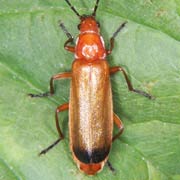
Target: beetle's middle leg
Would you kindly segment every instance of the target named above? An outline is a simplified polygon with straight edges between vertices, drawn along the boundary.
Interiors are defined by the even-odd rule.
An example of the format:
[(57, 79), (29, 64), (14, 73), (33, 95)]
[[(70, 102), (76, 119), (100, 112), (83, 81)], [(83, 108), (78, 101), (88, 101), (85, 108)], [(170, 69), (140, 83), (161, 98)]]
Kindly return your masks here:
[(69, 109), (69, 103), (67, 103), (62, 105), (58, 107), (57, 107), (55, 115), (56, 126), (59, 136), (59, 138), (52, 144), (45, 149), (40, 152), (39, 155), (45, 154), (56, 145), (63, 139), (64, 139), (64, 136), (61, 130), (59, 123), (58, 117), (58, 113)]
[(64, 73), (60, 73), (55, 75), (51, 77), (50, 82), (50, 91), (45, 93), (37, 94), (30, 94), (32, 93), (28, 94), (28, 95), (33, 98), (38, 97), (44, 97), (54, 95), (54, 80), (62, 79), (67, 78), (71, 78), (71, 72), (66, 72)]
[(124, 69), (120, 66), (116, 66), (111, 68), (110, 69), (110, 74), (113, 74), (119, 71), (121, 71), (123, 74), (125, 79), (128, 86), (129, 91), (131, 91), (142, 95), (150, 99), (152, 99), (156, 98), (151, 95), (143, 91), (136, 89), (134, 89), (132, 84), (127, 75)]

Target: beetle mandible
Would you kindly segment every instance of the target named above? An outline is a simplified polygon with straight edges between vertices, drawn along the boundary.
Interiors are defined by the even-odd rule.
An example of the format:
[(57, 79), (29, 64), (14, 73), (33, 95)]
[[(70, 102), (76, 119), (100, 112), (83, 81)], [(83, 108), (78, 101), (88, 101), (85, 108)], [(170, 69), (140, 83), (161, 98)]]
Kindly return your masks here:
[[(50, 149), (60, 142), (64, 137), (58, 121), (58, 113), (69, 109), (69, 129), (70, 147), (74, 161), (76, 162), (79, 169), (89, 175), (93, 175), (102, 170), (105, 163), (107, 162), (110, 168), (113, 169), (108, 161), (109, 153), (113, 142), (123, 131), (123, 124), (119, 117), (113, 112), (112, 93), (110, 79), (110, 75), (120, 71), (122, 72), (127, 84), (128, 89), (133, 92), (140, 94), (152, 100), (152, 96), (145, 92), (140, 90), (134, 89), (124, 69), (121, 66), (109, 67), (106, 59), (107, 55), (111, 54), (114, 44), (114, 40), (117, 35), (125, 25), (127, 22), (122, 23), (114, 33), (110, 39), (110, 47), (106, 50), (102, 36), (100, 34), (100, 25), (96, 18), (96, 11), (98, 7), (99, 0), (97, 0), (92, 15), (80, 15), (68, 0), (65, 0), (75, 14), (79, 17), (80, 21), (78, 28), (80, 32), (76, 40), (76, 45), (74, 46), (70, 44), (74, 41), (73, 37), (66, 28), (62, 22), (60, 26), (68, 38), (63, 47), (68, 51), (74, 53), (75, 59), (72, 65), (72, 72), (59, 73), (51, 77), (50, 82), (50, 92), (36, 95), (34, 94), (28, 94), (32, 97), (42, 97), (52, 95), (54, 94), (54, 88), (53, 84), (54, 80), (66, 78), (71, 78), (70, 97), (70, 101), (58, 107), (57, 108), (55, 113), (56, 127), (60, 137), (51, 145), (47, 148), (40, 152), (40, 154), (45, 154)], [(113, 136), (113, 122), (117, 126), (119, 130), (117, 134)]]

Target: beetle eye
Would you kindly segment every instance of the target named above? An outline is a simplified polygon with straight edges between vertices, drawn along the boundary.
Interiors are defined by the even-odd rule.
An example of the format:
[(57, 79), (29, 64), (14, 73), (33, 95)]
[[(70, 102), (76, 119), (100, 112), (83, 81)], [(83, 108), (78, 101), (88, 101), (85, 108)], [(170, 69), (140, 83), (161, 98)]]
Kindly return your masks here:
[(77, 28), (78, 28), (79, 31), (80, 29), (80, 25), (82, 24), (78, 24)]
[(100, 23), (98, 21), (97, 24), (98, 28), (100, 28)]

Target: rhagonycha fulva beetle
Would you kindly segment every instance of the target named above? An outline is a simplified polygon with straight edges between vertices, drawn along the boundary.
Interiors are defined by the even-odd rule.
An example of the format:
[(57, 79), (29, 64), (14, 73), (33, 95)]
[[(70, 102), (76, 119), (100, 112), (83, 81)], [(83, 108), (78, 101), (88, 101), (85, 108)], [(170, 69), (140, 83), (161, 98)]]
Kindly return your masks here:
[[(61, 22), (60, 26), (68, 38), (63, 47), (74, 54), (75, 59), (72, 65), (72, 71), (70, 72), (55, 74), (50, 80), (50, 92), (36, 95), (32, 94), (28, 94), (32, 97), (42, 97), (54, 94), (54, 89), (53, 82), (58, 79), (69, 78), (71, 79), (70, 95), (70, 101), (56, 108), (55, 117), (57, 130), (59, 134), (59, 138), (51, 145), (47, 148), (40, 152), (40, 154), (45, 154), (50, 149), (60, 142), (64, 137), (59, 124), (58, 117), (58, 113), (69, 109), (69, 129), (70, 147), (74, 161), (76, 162), (79, 169), (89, 175), (93, 175), (102, 170), (106, 162), (112, 170), (113, 169), (108, 160), (109, 153), (113, 142), (123, 131), (123, 125), (121, 120), (113, 111), (112, 95), (110, 79), (110, 75), (120, 71), (125, 78), (129, 90), (142, 95), (150, 99), (152, 98), (152, 96), (142, 91), (134, 89), (124, 69), (121, 66), (109, 67), (106, 59), (107, 55), (111, 54), (114, 44), (114, 40), (117, 35), (125, 25), (126, 22), (122, 23), (114, 33), (110, 39), (110, 47), (106, 50), (102, 36), (100, 34), (100, 24), (96, 20), (96, 11), (98, 7), (99, 0), (97, 0), (92, 15), (80, 15), (68, 0), (65, 0), (75, 14), (79, 17), (80, 21), (78, 28), (80, 32), (76, 40), (76, 46), (71, 45), (74, 40), (72, 36)], [(113, 136), (113, 122), (119, 129), (118, 133)]]

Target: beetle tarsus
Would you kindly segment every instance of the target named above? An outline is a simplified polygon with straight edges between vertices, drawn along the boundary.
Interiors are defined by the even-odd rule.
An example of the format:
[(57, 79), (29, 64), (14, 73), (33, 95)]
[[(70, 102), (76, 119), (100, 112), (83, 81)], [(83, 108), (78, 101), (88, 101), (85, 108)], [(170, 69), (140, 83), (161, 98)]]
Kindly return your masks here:
[(51, 149), (59, 143), (62, 139), (63, 138), (60, 138), (57, 140), (52, 144), (43, 150), (38, 154), (39, 156), (43, 154), (45, 154)]
[(114, 47), (114, 42), (115, 38), (118, 34), (125, 26), (127, 23), (127, 21), (123, 22), (113, 34), (111, 38), (110, 39), (110, 45), (109, 49), (106, 50), (107, 55), (111, 54), (112, 51)]
[(35, 94), (31, 94), (31, 93), (27, 95), (30, 96), (32, 98), (36, 98), (47, 97), (53, 95), (49, 92), (45, 92), (47, 93)]
[(73, 37), (67, 29), (62, 22), (60, 22), (60, 26), (61, 28), (64, 32), (68, 38), (68, 39), (64, 44), (64, 48), (69, 51), (74, 53), (75, 49), (74, 46), (70, 46), (67, 44), (74, 43), (74, 38)]
[(115, 170), (112, 165), (108, 160), (107, 163), (107, 164), (110, 170), (111, 170), (114, 174)]
[(144, 96), (152, 100), (156, 99), (155, 98), (155, 97), (150, 94), (147, 93), (143, 91), (135, 89), (132, 90), (132, 91), (139, 94)]
[(68, 38), (68, 39), (72, 39), (71, 41), (73, 41), (73, 40), (73, 36), (71, 34), (67, 29), (63, 23), (61, 21), (59, 25), (64, 32)]
[(111, 38), (113, 38), (114, 39), (117, 35), (125, 26), (128, 22), (126, 21), (124, 22), (123, 22), (113, 34)]

